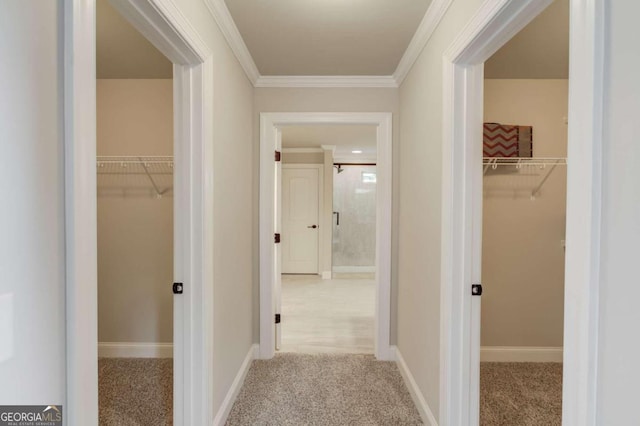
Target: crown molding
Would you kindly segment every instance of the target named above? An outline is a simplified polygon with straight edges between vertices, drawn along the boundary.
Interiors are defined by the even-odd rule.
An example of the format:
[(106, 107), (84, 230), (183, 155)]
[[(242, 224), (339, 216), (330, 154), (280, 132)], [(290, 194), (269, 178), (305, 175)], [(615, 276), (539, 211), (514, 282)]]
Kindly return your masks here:
[(433, 0), (402, 57), (393, 75), (385, 76), (261, 76), (255, 63), (226, 5), (224, 0), (203, 0), (252, 84), (259, 88), (396, 88), (401, 85), (430, 38), (453, 2), (453, 0)]
[(306, 153), (322, 153), (324, 149), (318, 148), (308, 148), (293, 147), (289, 148), (282, 148), (282, 152), (285, 153), (299, 154)]
[(395, 81), (399, 87), (406, 77), (424, 48), (453, 2), (453, 0), (433, 0), (400, 61), (393, 75)]
[(333, 153), (335, 153), (336, 147), (336, 145), (323, 145), (325, 144), (321, 145), (321, 149), (324, 151), (330, 151)]
[(334, 163), (342, 165), (350, 165), (348, 164), (357, 165), (360, 163), (377, 163), (377, 156), (372, 156), (370, 155), (364, 156), (360, 154), (345, 154), (343, 155), (334, 157), (333, 160)]
[(216, 22), (233, 52), (240, 63), (251, 83), (255, 86), (260, 76), (258, 69), (238, 29), (224, 1), (225, 0), (204, 0), (205, 4)]
[(393, 76), (260, 76), (255, 84), (255, 87), (268, 88), (397, 88), (398, 86)]

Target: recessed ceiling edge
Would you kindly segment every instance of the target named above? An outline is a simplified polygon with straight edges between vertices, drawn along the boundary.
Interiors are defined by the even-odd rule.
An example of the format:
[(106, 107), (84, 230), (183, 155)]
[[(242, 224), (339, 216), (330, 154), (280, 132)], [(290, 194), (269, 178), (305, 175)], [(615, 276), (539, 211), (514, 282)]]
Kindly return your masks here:
[(259, 71), (226, 5), (224, 0), (204, 0), (209, 10), (253, 86), (263, 88), (341, 88), (396, 88), (401, 85), (450, 6), (454, 0), (433, 0), (404, 53), (393, 75), (385, 76), (261, 76)]

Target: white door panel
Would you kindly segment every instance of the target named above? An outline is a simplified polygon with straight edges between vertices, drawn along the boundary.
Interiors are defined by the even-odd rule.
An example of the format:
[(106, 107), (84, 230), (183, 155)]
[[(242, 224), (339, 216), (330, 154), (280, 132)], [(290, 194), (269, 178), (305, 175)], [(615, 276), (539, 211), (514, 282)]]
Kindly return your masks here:
[(288, 168), (282, 170), (282, 273), (318, 273), (319, 216), (318, 212), (319, 200), (319, 170), (306, 168), (302, 169)]

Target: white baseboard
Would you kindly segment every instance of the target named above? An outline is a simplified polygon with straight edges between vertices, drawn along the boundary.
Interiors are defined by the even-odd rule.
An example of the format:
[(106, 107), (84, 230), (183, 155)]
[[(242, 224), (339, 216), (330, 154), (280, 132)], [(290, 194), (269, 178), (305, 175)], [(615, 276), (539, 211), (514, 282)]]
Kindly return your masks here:
[(259, 351), (259, 344), (253, 344), (250, 348), (240, 368), (215, 417), (213, 423), (214, 426), (221, 426), (225, 424), (232, 407), (243, 384), (252, 362), (256, 358)]
[(335, 266), (331, 269), (336, 273), (376, 273), (376, 266)]
[(173, 358), (173, 343), (131, 342), (98, 342), (98, 356), (106, 358)]
[(332, 279), (332, 271), (323, 271), (321, 275), (322, 275), (322, 279)]
[(481, 361), (488, 362), (563, 362), (563, 347), (513, 347), (491, 346), (485, 346), (481, 348)]
[(414, 378), (404, 360), (399, 350), (396, 346), (392, 346), (392, 351), (395, 355), (396, 363), (401, 374), (413, 400), (418, 410), (425, 425), (432, 426), (438, 426), (436, 419), (418, 386)]

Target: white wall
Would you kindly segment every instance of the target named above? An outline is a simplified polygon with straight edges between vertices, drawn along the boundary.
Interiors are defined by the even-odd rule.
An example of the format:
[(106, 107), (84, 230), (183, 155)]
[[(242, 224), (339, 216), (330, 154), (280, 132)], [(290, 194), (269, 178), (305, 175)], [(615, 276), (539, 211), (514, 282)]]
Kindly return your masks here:
[(41, 1), (36, 8), (32, 3), (19, 0), (5, 0), (0, 3), (0, 127), (0, 191), (4, 202), (0, 219), (0, 404), (63, 404), (65, 399), (65, 262), (63, 134), (62, 9), (62, 1)]
[[(399, 93), (397, 89), (341, 88), (256, 88), (254, 92), (254, 149), (253, 166), (255, 170), (259, 170), (259, 114), (263, 112), (391, 112), (393, 116), (393, 179), (392, 236), (391, 319), (391, 343), (395, 343), (396, 328), (397, 252), (398, 220), (398, 197), (399, 125)], [(254, 177), (254, 213), (253, 222), (254, 262), (253, 266), (254, 286), (254, 341), (259, 342), (259, 237), (258, 233), (259, 211), (257, 207), (259, 203), (259, 181), (257, 173)]]
[[(490, 168), (484, 178), (482, 272), (483, 295), (482, 299), (481, 346), (512, 346), (561, 347), (563, 342), (564, 280), (564, 249), (561, 241), (565, 239), (566, 205), (566, 166), (557, 167), (534, 200), (530, 199), (531, 192), (550, 169), (541, 170), (536, 166), (523, 168), (517, 174), (514, 167), (500, 167), (494, 172)], [(566, 157), (567, 127), (564, 120), (568, 112), (568, 80), (551, 80), (487, 79), (484, 85), (484, 121), (533, 126), (533, 150), (536, 157)]]
[(282, 152), (282, 164), (323, 164), (324, 160), (324, 153), (320, 152), (318, 153), (292, 153)]
[(442, 145), (442, 55), (481, 4), (482, 0), (455, 0), (451, 6), (400, 88), (400, 185), (398, 274), (397, 345), (420, 390), (437, 420), (439, 407), (440, 294), (441, 201)]
[(637, 328), (640, 323), (640, 310), (638, 306), (640, 291), (638, 243), (640, 239), (640, 144), (638, 138), (640, 131), (640, 80), (637, 72), (640, 66), (640, 52), (637, 41), (640, 36), (637, 19), (640, 14), (640, 2), (607, 1), (607, 24), (605, 48), (607, 61), (605, 69), (603, 176), (602, 233), (600, 281), (600, 329), (599, 340), (597, 425), (623, 425), (640, 424), (640, 412), (637, 408), (638, 384), (640, 380), (640, 341), (637, 337)]
[[(171, 343), (173, 335), (173, 295), (170, 290), (173, 277), (173, 197), (171, 192), (159, 199), (150, 192), (129, 191), (126, 195), (118, 190), (103, 188), (101, 184), (110, 184), (113, 180), (98, 175), (98, 342), (154, 342)], [(102, 156), (169, 156), (173, 155), (173, 79), (98, 79), (97, 84), (97, 155)], [(152, 188), (145, 176), (128, 176), (117, 181), (122, 188), (143, 187)], [(172, 176), (156, 180), (162, 189), (171, 184)]]

